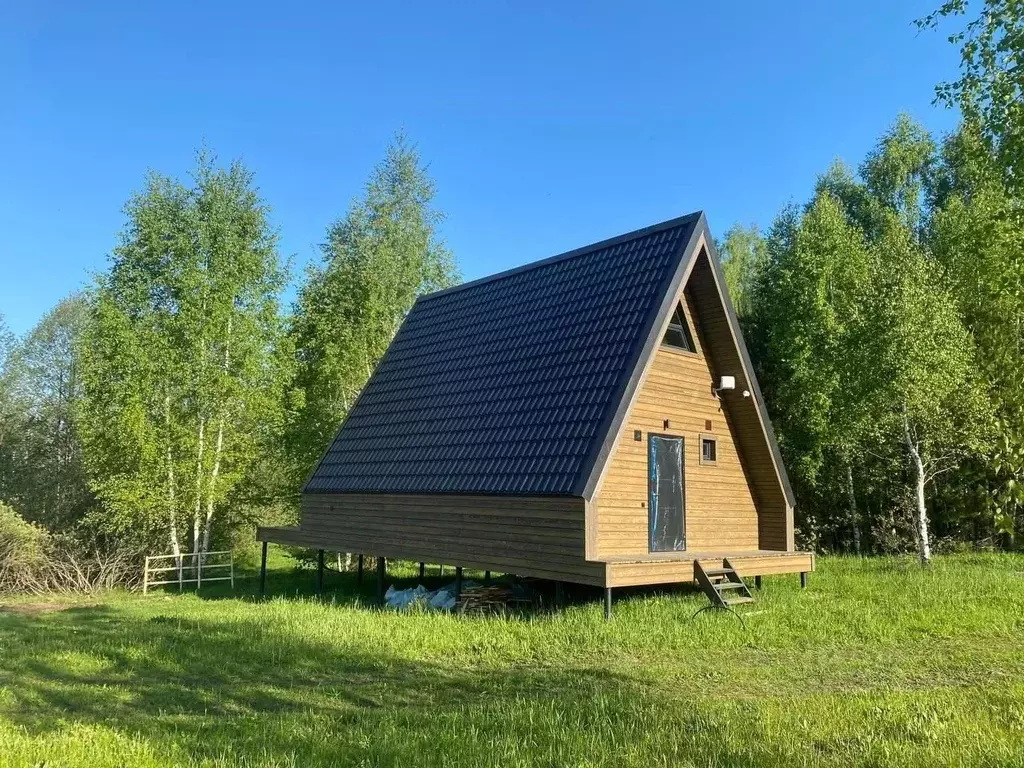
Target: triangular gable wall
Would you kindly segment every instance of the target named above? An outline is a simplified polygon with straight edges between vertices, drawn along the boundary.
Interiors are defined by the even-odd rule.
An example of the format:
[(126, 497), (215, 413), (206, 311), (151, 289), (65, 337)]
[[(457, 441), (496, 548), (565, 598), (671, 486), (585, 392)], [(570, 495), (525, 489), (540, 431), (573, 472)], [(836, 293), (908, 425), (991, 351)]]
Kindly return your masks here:
[[(741, 456), (750, 487), (756, 498), (759, 521), (758, 541), (761, 549), (793, 550), (793, 496), (774, 435), (717, 259), (703, 214), (693, 236), (681, 257), (678, 269), (666, 289), (663, 300), (652, 320), (633, 375), (628, 381), (581, 494), (594, 506), (615, 449), (624, 436), (623, 432), (630, 412), (648, 375), (677, 302), (686, 287), (695, 325), (704, 345), (708, 364), (715, 375), (733, 375), (736, 379), (736, 390), (723, 394), (723, 404), (728, 413), (731, 435)], [(588, 556), (595, 555), (596, 543), (588, 535)], [(588, 515), (588, 528), (593, 535), (596, 522), (593, 515)], [(699, 444), (686, 445), (686, 451), (699, 450)]]

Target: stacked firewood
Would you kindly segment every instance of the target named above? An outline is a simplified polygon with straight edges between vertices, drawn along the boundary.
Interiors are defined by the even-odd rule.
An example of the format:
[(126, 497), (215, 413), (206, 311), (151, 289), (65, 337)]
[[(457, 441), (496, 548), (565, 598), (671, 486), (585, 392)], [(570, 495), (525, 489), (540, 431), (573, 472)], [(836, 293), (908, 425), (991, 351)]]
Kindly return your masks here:
[(479, 585), (463, 589), (456, 610), (461, 613), (488, 613), (521, 610), (533, 607), (535, 603), (535, 595), (523, 589), (521, 585), (495, 584)]

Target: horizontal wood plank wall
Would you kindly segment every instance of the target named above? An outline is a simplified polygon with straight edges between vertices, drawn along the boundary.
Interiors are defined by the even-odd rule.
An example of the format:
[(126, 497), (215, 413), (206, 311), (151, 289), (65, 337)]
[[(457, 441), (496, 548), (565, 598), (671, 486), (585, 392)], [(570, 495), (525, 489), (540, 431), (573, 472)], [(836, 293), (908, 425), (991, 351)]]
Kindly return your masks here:
[[(713, 273), (706, 254), (702, 254), (695, 265), (689, 281), (689, 290), (692, 296), (698, 321), (707, 344), (707, 352), (713, 369), (720, 374), (736, 376), (736, 391), (724, 395), (733, 425), (736, 443), (741, 453), (758, 505), (759, 513), (759, 541), (761, 549), (794, 550), (792, 513), (777, 475), (771, 452), (766, 440), (753, 397), (753, 390), (743, 373), (741, 359), (732, 340), (726, 313), (719, 297)], [(751, 398), (742, 398), (743, 390), (751, 390)]]
[[(694, 581), (693, 561), (686, 562), (661, 562), (613, 563), (609, 565), (609, 582), (611, 586), (635, 586), (651, 584)], [(729, 560), (741, 576), (746, 578), (758, 575), (772, 575), (813, 571), (815, 566), (813, 553), (797, 552), (778, 556), (730, 556)], [(701, 558), (701, 563), (707, 567), (721, 567), (722, 563), (721, 559), (707, 560)]]
[[(696, 354), (659, 347), (627, 417), (596, 497), (597, 523), (591, 556), (600, 557), (646, 553), (649, 549), (648, 514), (648, 436), (652, 433), (684, 436), (685, 462), (686, 545), (688, 550), (756, 550), (759, 546), (758, 515), (752, 491), (734, 444), (732, 424), (712, 392), (713, 376), (704, 353), (705, 340), (695, 315), (693, 298), (685, 291), (684, 312), (695, 333)], [(717, 437), (717, 465), (700, 465), (700, 434)], [(633, 439), (636, 429), (643, 433), (640, 442)], [(706, 429), (706, 420), (712, 421), (712, 429)]]
[(604, 583), (605, 565), (585, 560), (585, 502), (580, 498), (391, 494), (303, 494), (299, 532), (304, 541), (316, 541), (324, 549), (489, 569), (495, 571), (599, 585)]

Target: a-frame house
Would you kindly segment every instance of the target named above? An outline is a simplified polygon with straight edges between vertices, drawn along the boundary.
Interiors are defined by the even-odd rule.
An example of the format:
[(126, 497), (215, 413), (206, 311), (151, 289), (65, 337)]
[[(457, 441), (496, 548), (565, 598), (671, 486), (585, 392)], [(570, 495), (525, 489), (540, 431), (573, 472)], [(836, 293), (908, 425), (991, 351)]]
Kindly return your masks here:
[(694, 581), (696, 561), (721, 565), (724, 557), (742, 576), (810, 572), (814, 555), (795, 551), (792, 493), (703, 214), (696, 213), (419, 298), (303, 490), (298, 527), (258, 529), (260, 541), (505, 572), (604, 587), (609, 605), (612, 587)]

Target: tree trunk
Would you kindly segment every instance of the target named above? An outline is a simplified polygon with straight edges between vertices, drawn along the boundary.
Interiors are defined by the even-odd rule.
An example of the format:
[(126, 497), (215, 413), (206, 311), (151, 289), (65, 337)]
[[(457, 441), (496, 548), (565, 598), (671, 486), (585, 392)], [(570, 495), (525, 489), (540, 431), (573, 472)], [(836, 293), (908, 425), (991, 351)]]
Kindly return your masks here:
[[(215, 504), (216, 483), (218, 479), (223, 447), (223, 443), (226, 414), (226, 406), (221, 402), (217, 434), (214, 450), (214, 456), (207, 493), (206, 506), (206, 515), (203, 536), (202, 553), (209, 551), (210, 535)], [(230, 363), (230, 350), (232, 327), (232, 316), (229, 312), (226, 326), (222, 372), (226, 378)]]
[[(195, 389), (193, 394), (198, 418), (198, 427), (195, 484), (195, 496), (192, 527), (192, 552), (197, 575), (201, 564), (199, 556), (202, 531), (201, 525), (203, 504), (205, 438), (206, 417), (204, 409), (206, 404), (205, 393), (207, 385), (206, 374), (208, 354), (207, 345), (207, 296), (205, 292), (200, 305), (200, 319), (199, 340), (196, 353), (197, 357), (198, 372), (195, 376)], [(208, 275), (211, 268), (209, 251), (207, 252), (205, 262), (205, 270)]]
[(179, 569), (181, 565), (181, 552), (177, 529), (176, 512), (176, 494), (174, 468), (170, 431), (170, 399), (168, 395), (165, 399), (165, 426), (168, 431), (166, 452), (168, 491), (168, 512), (170, 544), (172, 553), (175, 557), (175, 564)]
[(223, 443), (224, 417), (222, 416), (219, 422), (215, 450), (215, 456), (212, 468), (207, 496), (205, 524), (203, 534), (202, 553), (209, 551), (209, 546), (211, 527), (215, 503), (215, 490), (219, 472)]
[(196, 470), (196, 485), (192, 532), (192, 552), (198, 555), (200, 542), (200, 528), (203, 496), (202, 492), (203, 486), (203, 462), (205, 447), (205, 419), (200, 415), (198, 429), (198, 440)]
[(861, 539), (860, 520), (857, 507), (853, 477), (852, 465), (847, 463), (847, 492), (850, 524), (852, 530), (854, 550), (859, 557), (862, 553), (861, 548)]
[(175, 564), (180, 567), (181, 555), (181, 551), (177, 529), (176, 512), (176, 505), (175, 482), (173, 466), (172, 453), (170, 446), (168, 445), (167, 453), (168, 471), (168, 499), (169, 533), (172, 554), (175, 556)]
[(912, 439), (907, 416), (904, 412), (903, 421), (905, 442), (910, 456), (915, 482), (915, 501), (916, 523), (915, 528), (918, 550), (922, 564), (928, 564), (931, 556), (928, 533), (928, 520), (925, 499), (925, 473), (923, 463), (919, 449)]

